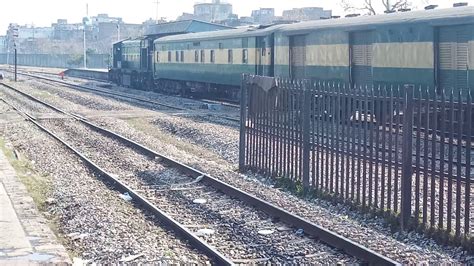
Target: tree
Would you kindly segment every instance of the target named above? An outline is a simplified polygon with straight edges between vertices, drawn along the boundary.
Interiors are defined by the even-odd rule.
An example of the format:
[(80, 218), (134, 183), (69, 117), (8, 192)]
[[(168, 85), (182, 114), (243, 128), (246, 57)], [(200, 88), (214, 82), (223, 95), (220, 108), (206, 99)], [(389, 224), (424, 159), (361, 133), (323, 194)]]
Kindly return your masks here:
[(379, 7), (383, 8), (385, 13), (390, 13), (395, 11), (399, 9), (403, 9), (411, 7), (411, 2), (408, 0), (341, 0), (341, 5), (345, 12), (364, 11), (369, 15), (374, 15), (378, 13)]

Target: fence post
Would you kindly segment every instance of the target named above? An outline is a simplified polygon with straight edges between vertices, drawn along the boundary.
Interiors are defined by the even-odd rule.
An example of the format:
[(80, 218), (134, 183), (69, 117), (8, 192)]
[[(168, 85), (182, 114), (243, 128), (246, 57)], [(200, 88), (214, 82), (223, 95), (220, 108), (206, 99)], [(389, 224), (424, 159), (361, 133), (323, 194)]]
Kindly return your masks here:
[(247, 105), (247, 82), (248, 76), (247, 74), (243, 74), (241, 80), (241, 84), (240, 107), (240, 122), (239, 157), (239, 169), (240, 171), (244, 171), (245, 166), (246, 142), (246, 138), (245, 133), (246, 135)]
[(405, 106), (403, 116), (403, 124), (402, 165), (401, 194), (401, 229), (403, 230), (407, 229), (411, 214), (412, 174), (413, 170), (412, 161), (412, 152), (413, 130), (414, 97), (414, 85), (404, 85), (405, 95), (404, 104)]
[(310, 164), (310, 121), (311, 99), (311, 92), (308, 85), (308, 81), (303, 81), (303, 95), (304, 95), (302, 115), (303, 115), (303, 128), (302, 126), (303, 134), (303, 175), (303, 186), (305, 190), (309, 188)]

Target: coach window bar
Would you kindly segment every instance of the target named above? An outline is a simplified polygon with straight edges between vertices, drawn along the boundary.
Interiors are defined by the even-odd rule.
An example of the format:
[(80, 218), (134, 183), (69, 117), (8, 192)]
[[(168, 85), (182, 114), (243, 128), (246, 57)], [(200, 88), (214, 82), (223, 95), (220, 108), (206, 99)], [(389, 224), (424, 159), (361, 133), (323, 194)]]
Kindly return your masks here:
[(247, 64), (248, 62), (248, 51), (247, 49), (243, 49), (242, 58), (242, 63)]
[(210, 61), (211, 63), (215, 63), (215, 52), (216, 51), (212, 50), (210, 52)]
[(230, 49), (228, 51), (228, 63), (231, 64), (233, 63), (233, 51), (234, 50)]
[(201, 63), (205, 63), (205, 50), (201, 50)]

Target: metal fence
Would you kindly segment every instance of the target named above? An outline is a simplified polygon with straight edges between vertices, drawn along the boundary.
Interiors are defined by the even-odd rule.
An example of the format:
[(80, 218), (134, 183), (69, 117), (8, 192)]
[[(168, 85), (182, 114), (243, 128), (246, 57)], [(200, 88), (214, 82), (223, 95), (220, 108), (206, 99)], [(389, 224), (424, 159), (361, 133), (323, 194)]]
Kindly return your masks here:
[(245, 75), (242, 80), (240, 153), (239, 164), (241, 170), (251, 170), (277, 178), (286, 178), (308, 190), (313, 190), (369, 210), (389, 213), (399, 218), (402, 228), (408, 228), (412, 222), (427, 229), (438, 229), (459, 237), (473, 238), (474, 217), (473, 159), (472, 138), (474, 127), (472, 96), (468, 90), (443, 90), (409, 86), (357, 87), (340, 84), (280, 79), (271, 80), (267, 78)]

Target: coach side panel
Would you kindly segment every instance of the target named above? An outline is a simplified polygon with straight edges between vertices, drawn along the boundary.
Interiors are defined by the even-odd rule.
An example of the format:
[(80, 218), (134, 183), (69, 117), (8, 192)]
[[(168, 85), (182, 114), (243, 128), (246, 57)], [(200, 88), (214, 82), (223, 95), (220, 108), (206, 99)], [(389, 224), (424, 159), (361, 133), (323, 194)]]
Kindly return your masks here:
[[(433, 87), (439, 84), (439, 71), (443, 68), (452, 68), (460, 75), (467, 76), (469, 86), (474, 88), (474, 25), (467, 25), (470, 29), (467, 42), (459, 47), (467, 46), (466, 53), (457, 52), (460, 59), (454, 60), (452, 66), (439, 66), (439, 46), (448, 43), (454, 44), (459, 40), (439, 40), (438, 31), (441, 26), (426, 23), (412, 24), (404, 24), (350, 29), (322, 30), (315, 31), (305, 34), (306, 49), (303, 62), (297, 61), (297, 65), (291, 61), (291, 32), (284, 32), (276, 34), (275, 41), (275, 76), (290, 77), (291, 68), (304, 67), (305, 77), (309, 79), (350, 83), (351, 79), (351, 69), (354, 65), (352, 53), (356, 46), (368, 46), (366, 50), (369, 54), (363, 64), (369, 69), (371, 76), (371, 83), (375, 85), (392, 84), (403, 84), (407, 83), (427, 85)], [(366, 32), (371, 35), (370, 43), (352, 43), (351, 33)], [(465, 60), (467, 64), (467, 68), (458, 65)]]
[(222, 40), (187, 42), (161, 43), (155, 43), (154, 75), (155, 79), (164, 79), (184, 81), (190, 81), (206, 83), (239, 86), (242, 73), (255, 73), (256, 69), (257, 56), (256, 41), (255, 37), (249, 37), (247, 38), (238, 38)]

